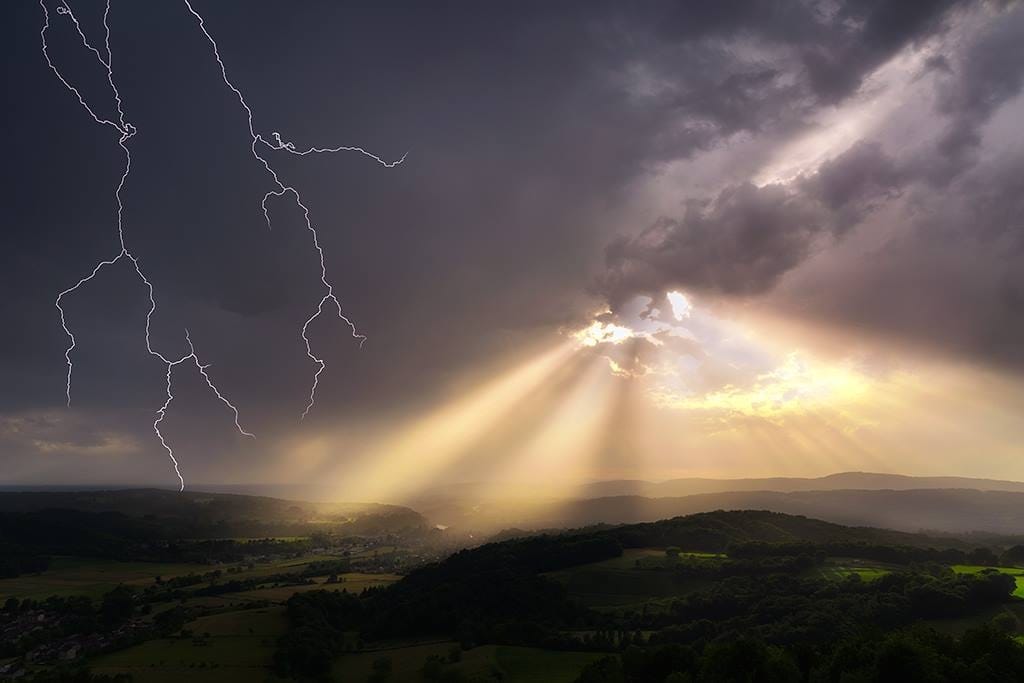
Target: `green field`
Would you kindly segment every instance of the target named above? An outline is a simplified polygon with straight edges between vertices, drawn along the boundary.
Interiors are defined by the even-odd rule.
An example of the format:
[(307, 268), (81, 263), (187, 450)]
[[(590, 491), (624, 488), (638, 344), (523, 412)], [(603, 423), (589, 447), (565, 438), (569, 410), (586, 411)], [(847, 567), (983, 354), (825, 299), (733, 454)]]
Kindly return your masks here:
[(1013, 595), (1020, 598), (1024, 598), (1024, 568), (1014, 567), (991, 567), (975, 565), (953, 565), (952, 568), (954, 572), (962, 574), (973, 574), (980, 573), (987, 570), (995, 570), (1015, 577), (1016, 585)]
[(338, 576), (343, 580), (335, 584), (326, 584), (322, 578), (316, 584), (269, 587), (235, 593), (226, 594), (225, 597), (247, 601), (258, 600), (268, 600), (272, 602), (284, 602), (294, 594), (311, 590), (323, 589), (332, 590), (343, 590), (354, 593), (359, 593), (366, 588), (384, 586), (389, 585), (401, 579), (400, 575), (390, 574), (347, 573)]
[(148, 641), (132, 647), (98, 657), (91, 661), (91, 667), (95, 672), (106, 674), (129, 673), (136, 683), (170, 683), (183, 680), (198, 681), (240, 681), (265, 680), (268, 675), (277, 637), (285, 630), (287, 624), (283, 607), (274, 607), (263, 609), (234, 611), (200, 618), (186, 625), (201, 641), (190, 638), (165, 638)]
[[(203, 683), (274, 680), (271, 668), (275, 639), (284, 630), (285, 620), (281, 607), (265, 610), (241, 611), (201, 618), (188, 625), (197, 634), (210, 633), (205, 645), (198, 645), (191, 638), (154, 640), (92, 660), (92, 671), (102, 674), (129, 673), (136, 683), (175, 683), (185, 680)], [(454, 641), (404, 645), (371, 651), (341, 655), (332, 669), (331, 680), (343, 683), (367, 681), (377, 659), (388, 658), (391, 668), (390, 683), (419, 683), (423, 680), (421, 672), (428, 657), (434, 655), (447, 659), (453, 651), (458, 653), (458, 661), (447, 666), (460, 672), (470, 681), (502, 681), (506, 683), (571, 683), (586, 664), (605, 655), (598, 653), (550, 651), (535, 648), (489, 645), (462, 652)]]
[(287, 573), (300, 571), (309, 564), (319, 561), (336, 561), (344, 559), (337, 555), (320, 553), (303, 555), (299, 557), (276, 559), (266, 562), (261, 562), (251, 569), (244, 568), (235, 575), (243, 578), (251, 578), (280, 573)]
[(535, 648), (500, 646), (495, 648), (495, 658), (500, 670), (506, 674), (503, 680), (515, 683), (571, 683), (586, 664), (606, 656), (605, 653), (549, 651)]
[(878, 567), (863, 567), (853, 566), (833, 565), (820, 568), (820, 575), (829, 578), (839, 580), (847, 578), (851, 576), (859, 576), (862, 580), (867, 581), (873, 580), (889, 574), (891, 570)]
[(833, 558), (814, 571), (817, 575), (834, 580), (842, 580), (855, 575), (866, 581), (877, 579), (892, 572), (893, 567), (872, 561), (849, 558)]
[[(619, 557), (547, 573), (549, 577), (563, 583), (571, 596), (587, 606), (597, 609), (608, 609), (641, 604), (681, 595), (709, 584), (709, 580), (695, 579), (680, 580), (672, 572), (652, 571), (652, 567), (662, 566), (666, 559), (664, 549), (628, 549)], [(716, 559), (716, 555), (700, 553), (681, 553), (699, 559)]]
[[(190, 574), (203, 574), (218, 569), (225, 571), (229, 565), (184, 564), (135, 562), (119, 562), (114, 560), (87, 558), (58, 557), (53, 560), (50, 568), (39, 574), (0, 580), (0, 601), (10, 597), (40, 599), (53, 595), (63, 596), (82, 595), (96, 598), (120, 584), (139, 586), (151, 585), (158, 574), (165, 579)], [(294, 558), (277, 560), (258, 564), (251, 569), (243, 568), (230, 574), (225, 572), (224, 579), (233, 578), (245, 579), (299, 571), (305, 566), (318, 561), (336, 561), (343, 558), (337, 555), (312, 554)], [(346, 582), (335, 587), (358, 593), (367, 587), (391, 584), (402, 577), (392, 574), (349, 573), (344, 575)], [(247, 600), (264, 599), (281, 602), (298, 590), (308, 590), (310, 587), (270, 588), (225, 596), (228, 600), (235, 595)]]
[[(645, 568), (652, 568), (669, 566), (671, 562), (665, 553), (665, 549), (657, 548), (640, 548), (638, 549), (625, 549), (621, 556), (589, 564), (585, 566), (612, 569), (634, 569), (638, 567)], [(679, 555), (680, 559), (703, 560), (711, 560), (726, 557), (720, 553), (714, 553), (682, 551)]]
[(0, 601), (9, 597), (41, 599), (53, 595), (82, 595), (98, 597), (119, 584), (146, 585), (152, 583), (157, 575), (167, 578), (193, 573), (204, 573), (212, 569), (209, 565), (195, 564), (174, 564), (135, 562), (123, 562), (101, 559), (58, 557), (53, 560), (50, 568), (38, 575), (25, 575), (14, 578), (0, 580)]
[[(571, 683), (586, 664), (605, 655), (600, 653), (548, 651), (536, 648), (491, 645), (478, 647), (459, 653), (459, 661), (448, 666), (461, 672), (469, 681), (491, 681), (500, 680), (506, 683)], [(343, 655), (336, 663), (332, 672), (332, 680), (341, 682), (366, 680), (372, 674), (374, 661), (385, 657), (390, 661), (391, 677), (387, 680), (396, 683), (418, 683), (423, 680), (421, 671), (427, 658), (432, 655), (447, 657), (453, 650), (458, 651), (458, 644), (446, 641)]]

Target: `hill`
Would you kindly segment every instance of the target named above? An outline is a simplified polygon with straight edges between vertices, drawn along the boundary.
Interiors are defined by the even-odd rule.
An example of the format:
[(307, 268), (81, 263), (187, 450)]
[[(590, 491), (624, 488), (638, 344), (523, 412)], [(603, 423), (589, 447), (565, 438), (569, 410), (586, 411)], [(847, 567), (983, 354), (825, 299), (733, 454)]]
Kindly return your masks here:
[(404, 538), (423, 537), (428, 528), (422, 516), (407, 508), (379, 505), (318, 504), (261, 497), (195, 492), (182, 493), (156, 489), (135, 489), (110, 491), (15, 492), (0, 493), (0, 577), (13, 577), (46, 569), (54, 556), (70, 556), (158, 562), (232, 562), (248, 557), (304, 553), (340, 538), (400, 536)]
[(715, 510), (760, 509), (807, 516), (842, 524), (873, 526), (911, 532), (922, 531), (958, 534), (975, 533), (1006, 535), (1024, 535), (1024, 493), (965, 489), (921, 489), (891, 490), (836, 489), (824, 491), (736, 491), (661, 498), (628, 495), (562, 500), (555, 499), (501, 498), (461, 500), (433, 500), (419, 508), (431, 522), (446, 525), (454, 532), (489, 534), (508, 528), (541, 529), (576, 527), (598, 524), (628, 524)]
[(731, 479), (683, 478), (657, 482), (638, 480), (614, 480), (597, 482), (584, 486), (579, 497), (588, 498), (633, 495), (653, 498), (686, 496), (699, 494), (747, 491), (765, 491), (786, 492), (835, 490), (846, 489), (869, 490), (962, 489), (994, 491), (1024, 492), (1024, 482), (962, 477), (934, 476), (916, 476), (863, 472), (843, 472), (816, 478), (797, 478), (787, 477)]
[(850, 490), (783, 492), (760, 491), (705, 494), (674, 498), (651, 498), (624, 496), (574, 501), (562, 507), (546, 526), (579, 526), (598, 523), (628, 523), (650, 521), (678, 515), (714, 510), (760, 509), (812, 517), (842, 524), (863, 525), (906, 531), (939, 531), (949, 533), (981, 532), (1010, 535), (1024, 534), (1024, 493), (954, 489), (946, 490)]
[(165, 531), (164, 536), (205, 537), (247, 537), (295, 534), (298, 526), (315, 522), (348, 526), (347, 533), (386, 533), (424, 526), (425, 522), (419, 514), (405, 507), (362, 503), (316, 503), (259, 496), (191, 491), (180, 492), (155, 489), (0, 492), (0, 514), (35, 513), (47, 510), (72, 510), (83, 513), (114, 514), (160, 522)]
[[(1019, 630), (1016, 567), (991, 568), (999, 561), (992, 550), (956, 548), (961, 542), (887, 530), (849, 527), (793, 515), (749, 510), (705, 513), (647, 523), (513, 539), (461, 551), (440, 562), (418, 568), (390, 587), (358, 595), (316, 590), (293, 596), (288, 603), (289, 631), (281, 638), (275, 660), (280, 674), (316, 677), (327, 673), (340, 648), (354, 632), (367, 643), (415, 643), (424, 638), (454, 638), (467, 653), (491, 644), (611, 653), (582, 671), (577, 681), (640, 681), (687, 680), (1001, 680), (1024, 664), (1024, 651), (1006, 632)], [(983, 639), (984, 647), (962, 647), (952, 638), (919, 626), (952, 618), (982, 628), (965, 636), (965, 644)], [(946, 662), (950, 677), (906, 678), (892, 673), (915, 670), (915, 662), (904, 665), (904, 655)], [(424, 662), (421, 670), (454, 675), (462, 671), (458, 657)], [(999, 631), (986, 626), (993, 612), (1004, 611)], [(997, 673), (986, 678), (973, 675), (975, 668)], [(408, 646), (393, 656), (416, 657)]]

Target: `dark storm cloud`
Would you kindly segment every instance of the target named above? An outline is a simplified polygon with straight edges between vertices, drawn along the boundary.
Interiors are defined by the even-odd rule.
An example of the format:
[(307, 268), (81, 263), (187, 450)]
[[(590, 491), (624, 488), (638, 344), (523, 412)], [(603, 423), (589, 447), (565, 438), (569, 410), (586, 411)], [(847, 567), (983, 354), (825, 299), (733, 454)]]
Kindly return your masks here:
[(951, 0), (919, 0), (912, 2), (888, 2), (884, 0), (856, 0), (840, 4), (832, 19), (833, 32), (823, 36), (821, 42), (804, 49), (803, 58), (813, 89), (823, 102), (837, 102), (854, 91), (859, 85), (864, 74), (877, 66), (908, 43), (933, 34), (941, 28), (941, 23), (948, 9), (956, 3)]
[(948, 10), (958, 3), (953, 0), (917, 0), (913, 2), (889, 2), (885, 0), (855, 0), (833, 4), (820, 2), (777, 2), (773, 0), (729, 0), (715, 3), (672, 3), (659, 20), (658, 34), (670, 41), (710, 39), (753, 39), (787, 47), (796, 56), (810, 90), (821, 103), (836, 103), (859, 87), (864, 75), (911, 42), (933, 34), (941, 29)]
[(778, 296), (780, 306), (792, 314), (828, 321), (845, 330), (858, 330), (1003, 367), (1024, 368), (1024, 279), (1020, 265), (1024, 258), (1024, 154), (1017, 131), (991, 131), (986, 153), (984, 136), (987, 125), (998, 110), (1020, 94), (1024, 77), (1024, 9), (1016, 4), (982, 28), (956, 55), (951, 53), (938, 83), (936, 132), (923, 149), (902, 161), (900, 172), (905, 182), (922, 181), (909, 193), (895, 223), (875, 226), (873, 230), (888, 230), (892, 236), (866, 254), (839, 252), (831, 261), (836, 267), (799, 277)]
[(1024, 74), (1024, 12), (1017, 10), (1006, 14), (998, 21), (992, 23), (970, 47), (955, 66), (947, 65), (947, 79), (940, 85), (939, 112), (949, 121), (936, 144), (935, 153), (921, 159), (918, 166), (934, 182), (941, 184), (948, 181), (974, 161), (973, 156), (981, 142), (981, 129), (997, 108), (1020, 91)]
[(617, 306), (639, 293), (657, 297), (659, 292), (678, 287), (699, 292), (743, 296), (761, 294), (774, 286), (781, 276), (801, 263), (823, 239), (837, 239), (879, 201), (900, 191), (903, 175), (877, 145), (860, 144), (822, 166), (816, 174), (787, 186), (777, 183), (759, 187), (748, 182), (727, 188), (710, 202), (691, 201), (682, 219), (663, 218), (637, 236), (613, 241), (606, 250), (608, 272), (600, 279), (598, 288)]
[(759, 188), (749, 183), (725, 189), (710, 205), (691, 204), (681, 220), (663, 218), (634, 238), (616, 240), (607, 249), (608, 272), (599, 285), (616, 307), (636, 294), (653, 294), (668, 288), (681, 286), (692, 289), (730, 294), (749, 294), (764, 291), (775, 283), (778, 277), (803, 259), (813, 238), (822, 228), (822, 221), (800, 196), (791, 196), (785, 188), (776, 185)]
[[(935, 109), (923, 112), (919, 126), (930, 133), (919, 147), (890, 152), (879, 141), (863, 140), (809, 174), (781, 185), (733, 184), (711, 199), (688, 198), (681, 218), (663, 217), (635, 235), (615, 238), (606, 249), (607, 269), (598, 279), (598, 288), (615, 307), (640, 294), (656, 297), (666, 289), (681, 288), (698, 293), (750, 298), (765, 296), (812, 258), (835, 250), (835, 267), (798, 276), (784, 292), (768, 297), (768, 306), (781, 305), (791, 316), (824, 319), (836, 324), (970, 356), (985, 362), (1024, 364), (1024, 331), (1020, 324), (1022, 241), (1019, 140), (990, 140), (990, 159), (982, 159), (983, 133), (996, 112), (1020, 93), (1024, 74), (1024, 11), (1013, 5), (986, 20), (979, 29), (952, 42), (948, 52), (925, 59), (925, 70), (935, 72)], [(868, 221), (882, 243), (866, 253), (843, 247), (845, 237)], [(937, 19), (908, 21), (907, 26), (937, 26)], [(920, 30), (906, 32), (905, 41), (919, 38)], [(885, 218), (874, 217), (877, 209), (890, 208)]]
[(775, 305), (806, 318), (828, 321), (843, 329), (864, 331), (1005, 367), (1024, 368), (1024, 279), (1020, 265), (1024, 260), (1024, 155), (1017, 155), (996, 165), (976, 168), (938, 195), (931, 192), (914, 200), (915, 210), (904, 219), (910, 226), (861, 258), (842, 257), (844, 264), (805, 274), (779, 293)]

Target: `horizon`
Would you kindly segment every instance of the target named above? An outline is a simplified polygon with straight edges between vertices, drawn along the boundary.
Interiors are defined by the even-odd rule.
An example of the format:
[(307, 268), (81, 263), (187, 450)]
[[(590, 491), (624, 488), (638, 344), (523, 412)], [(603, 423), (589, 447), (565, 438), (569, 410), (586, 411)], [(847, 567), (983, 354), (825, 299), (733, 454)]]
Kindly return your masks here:
[[(261, 483), (196, 483), (187, 489), (188, 493), (209, 493), (261, 497), (310, 502), (329, 503), (375, 504), (414, 507), (432, 499), (465, 495), (474, 498), (557, 500), (561, 498), (571, 499), (574, 495), (589, 498), (625, 495), (651, 497), (648, 493), (593, 493), (587, 489), (613, 484), (638, 484), (659, 485), (684, 482), (724, 483), (789, 481), (808, 482), (831, 480), (849, 477), (891, 478), (901, 480), (961, 480), (968, 484), (972, 482), (1024, 485), (1024, 481), (950, 475), (919, 475), (885, 472), (845, 471), (810, 477), (739, 477), (735, 478), (687, 477), (658, 480), (624, 479), (578, 481), (575, 486), (556, 485), (546, 488), (513, 489), (509, 491), (498, 491), (477, 481), (454, 482), (441, 486), (421, 490), (411, 498), (395, 500), (341, 499), (311, 490), (307, 485), (265, 482)], [(78, 484), (14, 483), (0, 483), (0, 492), (13, 493), (38, 493), (110, 492), (148, 490), (178, 492), (177, 488), (157, 483), (136, 483), (119, 484), (85, 483)], [(957, 490), (920, 488), (906, 489), (821, 489), (858, 491), (877, 490)], [(710, 492), (701, 491), (692, 493), (677, 493), (670, 496), (706, 495)], [(748, 492), (772, 492), (776, 489), (737, 489)], [(721, 493), (730, 493), (732, 489), (722, 489)], [(961, 490), (971, 490), (972, 486), (967, 485)], [(983, 491), (1000, 489), (973, 489)], [(816, 489), (799, 489), (812, 492)]]

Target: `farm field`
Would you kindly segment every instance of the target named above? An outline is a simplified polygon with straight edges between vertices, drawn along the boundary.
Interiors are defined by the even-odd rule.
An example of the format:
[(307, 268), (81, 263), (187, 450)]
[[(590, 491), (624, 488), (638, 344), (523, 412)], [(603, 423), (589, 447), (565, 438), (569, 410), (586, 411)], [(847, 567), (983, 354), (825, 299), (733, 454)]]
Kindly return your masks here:
[[(665, 560), (664, 549), (645, 548), (624, 550), (623, 556), (547, 573), (547, 576), (564, 584), (571, 596), (587, 606), (597, 609), (608, 609), (640, 604), (681, 595), (708, 584), (709, 580), (699, 579), (680, 580), (673, 573), (638, 569), (637, 565), (650, 568)], [(698, 554), (693, 557), (713, 559), (717, 556), (709, 554)]]
[(343, 559), (340, 555), (321, 553), (312, 553), (297, 557), (277, 559), (265, 562), (261, 562), (251, 569), (243, 568), (237, 575), (246, 578), (255, 578), (267, 575), (300, 571), (306, 566), (315, 562), (335, 562)]
[(1024, 598), (1024, 568), (1016, 567), (991, 567), (976, 565), (953, 565), (952, 568), (954, 572), (962, 574), (973, 574), (980, 573), (986, 570), (994, 569), (1002, 573), (1014, 576), (1016, 581), (1016, 588), (1013, 593), (1014, 596)]
[(854, 575), (859, 576), (862, 580), (867, 581), (873, 580), (889, 574), (891, 570), (879, 567), (865, 567), (836, 565), (837, 566), (825, 566), (820, 569), (820, 575), (829, 578), (839, 580), (847, 578)]
[(266, 680), (276, 641), (287, 625), (283, 607), (274, 607), (265, 609), (241, 610), (203, 617), (186, 624), (197, 638), (164, 638), (148, 641), (123, 650), (97, 657), (91, 662), (94, 672), (105, 674), (130, 673), (136, 683), (160, 683), (185, 680), (196, 681), (239, 681)]
[[(281, 573), (298, 572), (313, 562), (342, 560), (339, 555), (312, 554), (299, 557), (261, 563), (250, 569), (233, 565), (224, 565), (129, 562), (95, 558), (56, 557), (45, 572), (0, 580), (0, 602), (9, 597), (43, 599), (52, 595), (61, 596), (82, 595), (97, 598), (120, 584), (142, 587), (152, 584), (157, 575), (165, 579), (190, 574), (203, 574), (216, 570), (239, 569), (223, 578), (249, 579)], [(343, 575), (346, 583), (336, 586), (354, 592), (359, 592), (368, 587), (390, 584), (402, 577), (394, 574), (370, 574), (354, 572)], [(301, 587), (271, 588), (234, 594), (249, 599), (285, 600), (297, 589), (310, 589)]]
[(16, 578), (0, 579), (0, 600), (11, 597), (41, 599), (53, 595), (65, 596), (74, 595), (84, 595), (96, 598), (120, 584), (135, 585), (149, 585), (158, 574), (164, 578), (211, 571), (212, 566), (200, 564), (174, 564), (139, 562), (119, 562), (115, 560), (59, 557), (53, 560), (50, 568), (37, 575), (24, 575)]
[[(459, 661), (448, 666), (464, 675), (468, 681), (494, 681), (498, 675), (504, 683), (571, 683), (586, 664), (605, 655), (600, 653), (549, 651), (537, 648), (487, 645), (459, 652)], [(388, 659), (391, 675), (387, 680), (394, 683), (418, 683), (423, 680), (421, 671), (428, 657), (433, 656), (447, 658), (450, 652), (458, 651), (458, 644), (452, 641), (411, 645), (404, 647), (344, 655), (338, 659), (332, 671), (332, 681), (366, 681), (372, 673), (375, 660)]]
[(842, 580), (853, 575), (859, 576), (862, 580), (867, 581), (873, 580), (891, 573), (892, 567), (875, 562), (849, 558), (831, 558), (823, 565), (815, 570), (818, 575), (835, 580)]
[[(334, 584), (325, 584), (323, 578), (315, 579), (317, 583), (309, 585), (301, 585), (269, 587), (235, 593), (226, 594), (226, 597), (244, 600), (268, 600), (272, 602), (284, 602), (295, 593), (318, 589), (337, 590), (343, 590), (354, 593), (359, 593), (366, 588), (384, 586), (389, 585), (401, 579), (400, 575), (386, 574), (346, 573), (339, 575), (341, 582)], [(252, 573), (244, 576), (253, 576)]]

